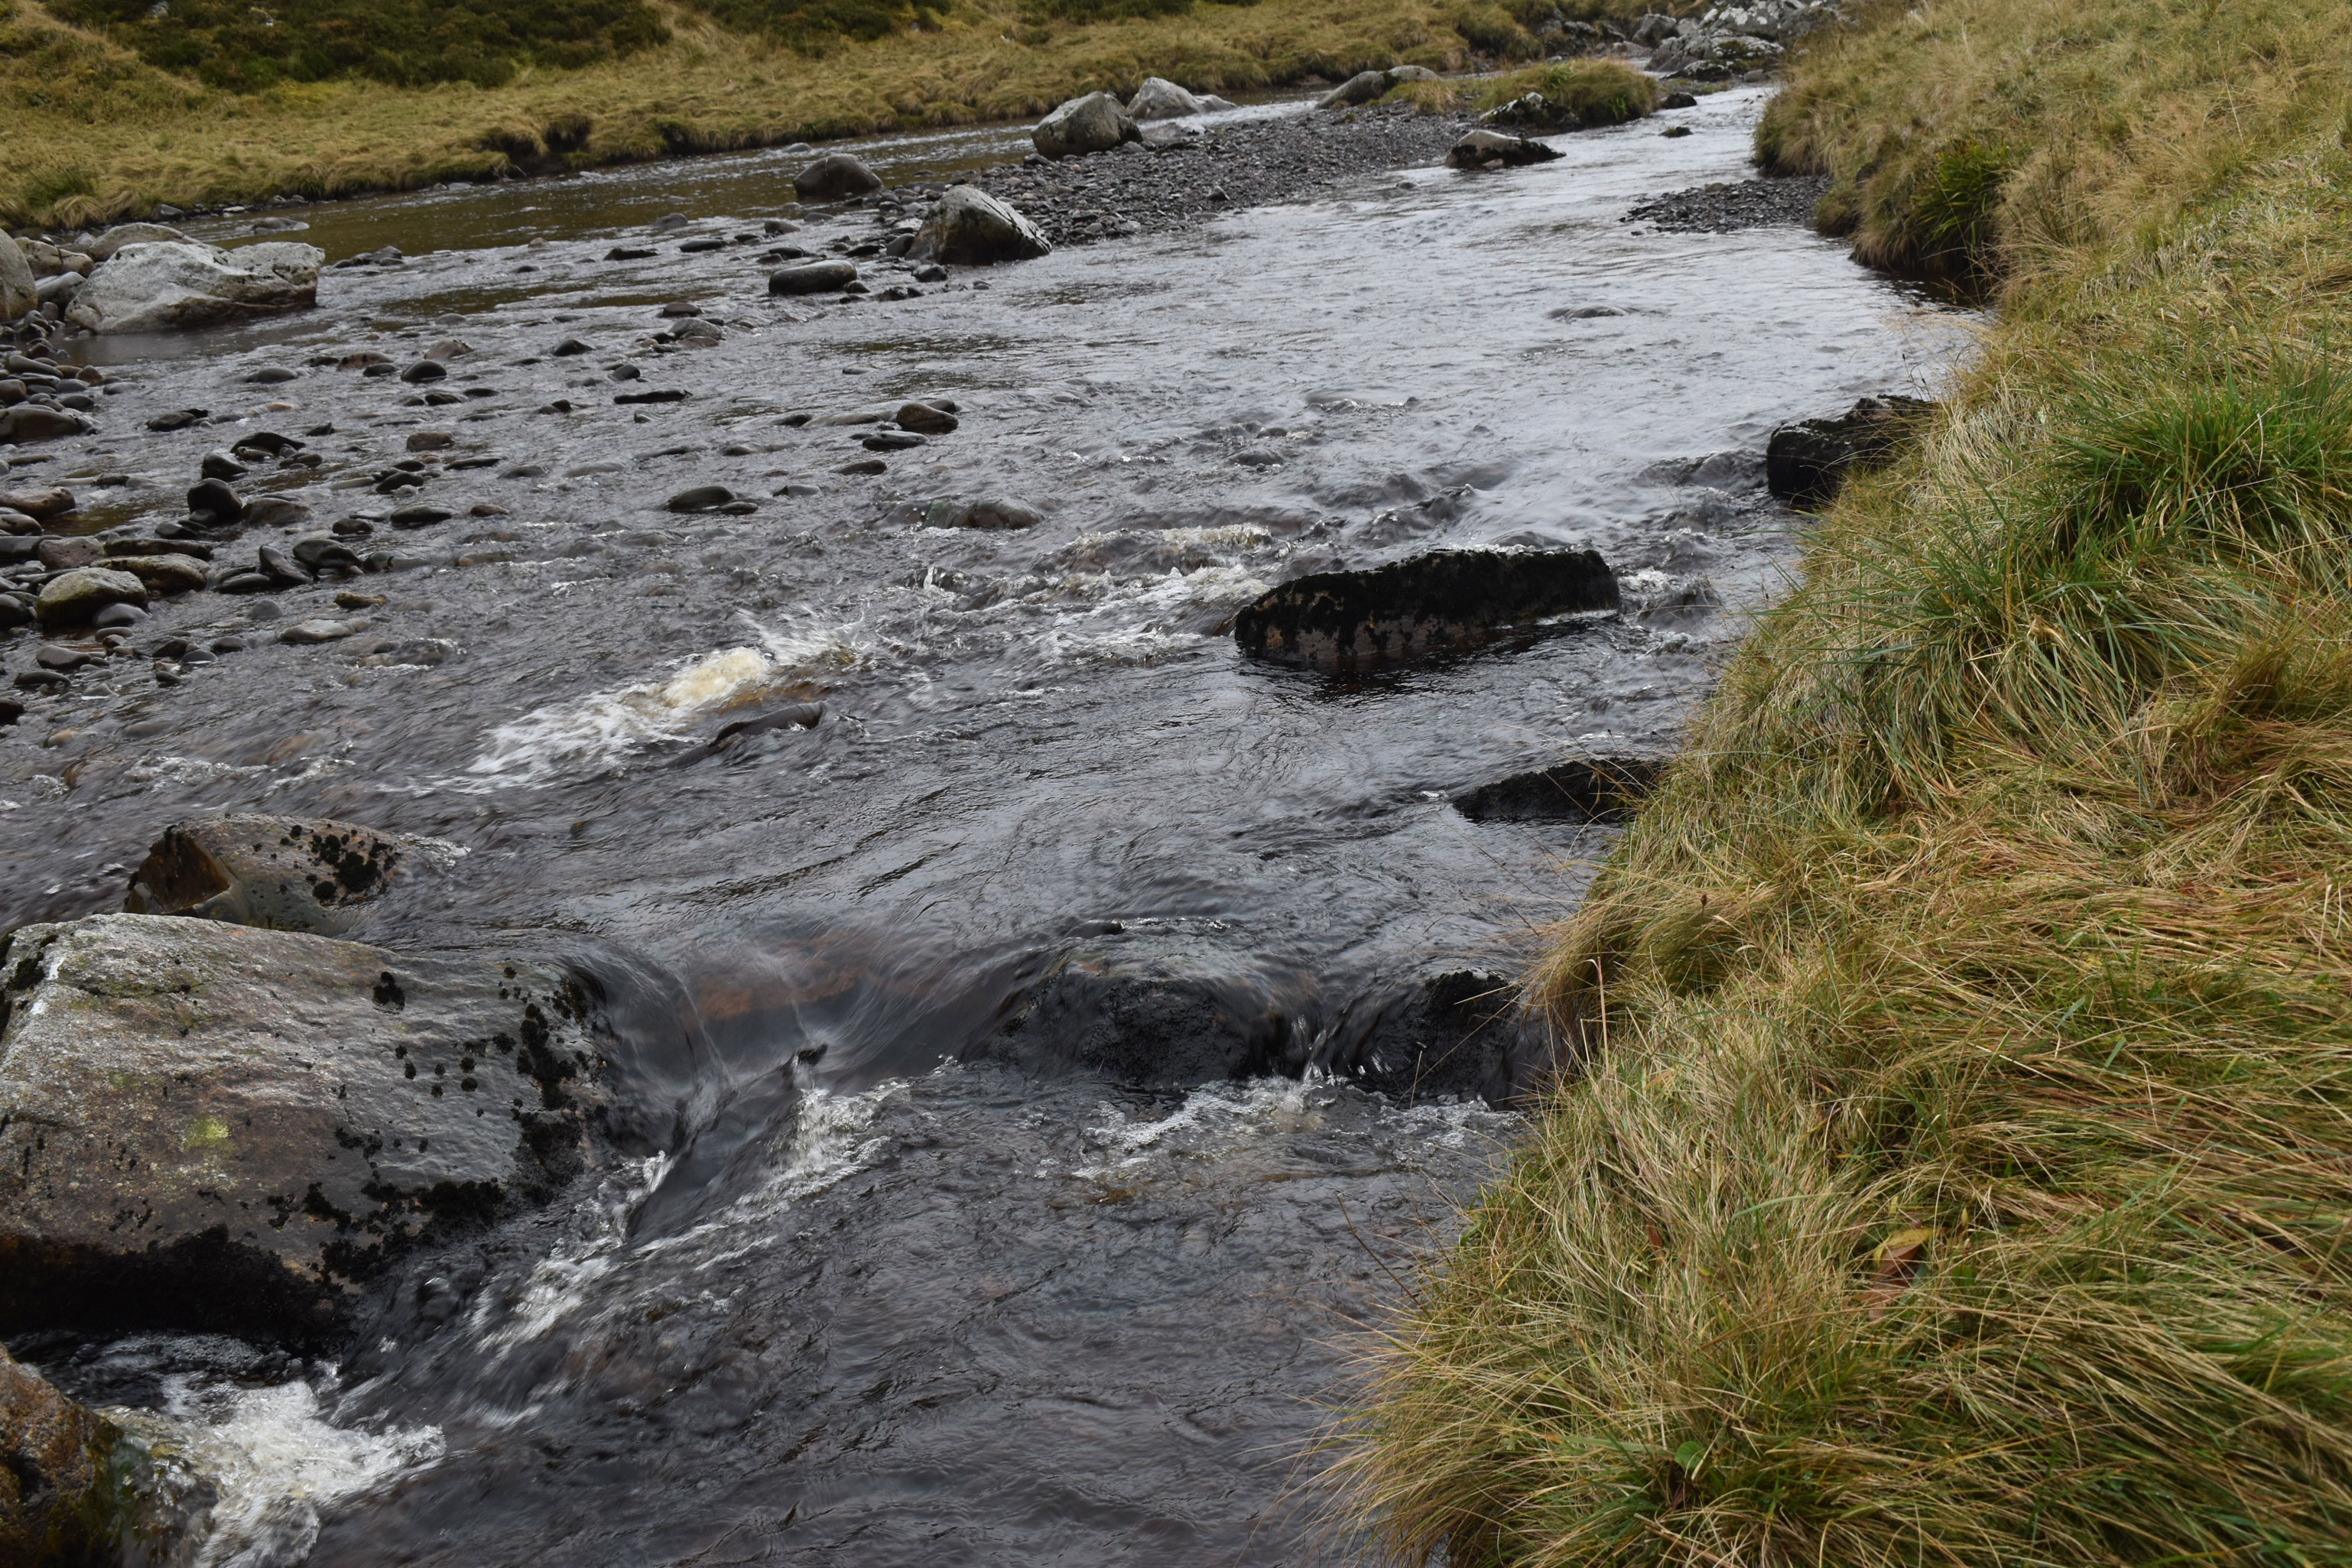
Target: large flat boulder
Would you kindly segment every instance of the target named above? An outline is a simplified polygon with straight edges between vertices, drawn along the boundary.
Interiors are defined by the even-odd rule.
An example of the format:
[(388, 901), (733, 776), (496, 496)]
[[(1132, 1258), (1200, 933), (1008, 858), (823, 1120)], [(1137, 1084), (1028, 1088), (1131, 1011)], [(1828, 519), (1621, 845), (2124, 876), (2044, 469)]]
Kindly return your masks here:
[(588, 1125), (607, 1103), (591, 1006), (577, 982), (550, 965), (478, 955), (398, 953), (326, 936), (130, 913), (19, 928), (0, 952), (0, 1334), (44, 1327), (155, 1326), (330, 1336), (364, 1279), (410, 1242), (549, 1196), (583, 1166)]
[(1278, 663), (1323, 670), (1349, 671), (1460, 652), (1528, 634), (1580, 615), (1616, 611), (1621, 601), (1613, 572), (1595, 551), (1436, 551), (1375, 569), (1311, 574), (1281, 585), (1239, 613), (1233, 623), (1236, 643), (1245, 653)]
[(913, 257), (959, 265), (983, 265), (1037, 257), (1051, 252), (1051, 245), (1031, 221), (1007, 203), (971, 185), (951, 186), (924, 220), (909, 253)]
[(1141, 132), (1118, 100), (1108, 93), (1097, 92), (1063, 102), (1034, 127), (1031, 137), (1035, 149), (1046, 158), (1060, 158), (1109, 151), (1127, 141), (1141, 140)]
[(194, 242), (139, 242), (126, 245), (91, 275), (66, 314), (75, 323), (100, 333), (152, 332), (190, 329), (249, 319), (314, 305), (323, 252), (311, 246), (283, 242), (251, 245), (232, 251)]

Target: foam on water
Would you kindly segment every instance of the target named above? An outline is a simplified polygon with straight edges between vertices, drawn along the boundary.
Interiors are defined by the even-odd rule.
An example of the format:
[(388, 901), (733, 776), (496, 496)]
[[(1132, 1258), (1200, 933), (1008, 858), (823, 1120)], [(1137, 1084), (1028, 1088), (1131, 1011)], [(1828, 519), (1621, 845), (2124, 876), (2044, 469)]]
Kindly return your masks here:
[(211, 1483), (217, 1494), (194, 1563), (196, 1568), (291, 1568), (307, 1561), (320, 1531), (321, 1511), (440, 1460), (447, 1446), (435, 1426), (375, 1429), (337, 1427), (323, 1414), (319, 1390), (305, 1380), (262, 1387), (242, 1387), (175, 1374), (164, 1379), (161, 1410), (110, 1409), (107, 1414), (151, 1448), (160, 1458)]

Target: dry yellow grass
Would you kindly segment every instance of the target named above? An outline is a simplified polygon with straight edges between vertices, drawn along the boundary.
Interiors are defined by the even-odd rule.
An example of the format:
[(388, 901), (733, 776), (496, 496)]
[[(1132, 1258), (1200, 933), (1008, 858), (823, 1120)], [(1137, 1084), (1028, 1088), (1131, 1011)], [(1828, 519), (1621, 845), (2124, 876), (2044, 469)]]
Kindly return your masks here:
[(104, 38), (58, 24), (33, 0), (0, 0), (0, 218), (14, 224), (84, 224), (148, 211), (153, 204), (249, 200), (278, 193), (332, 195), (486, 176), (545, 146), (552, 126), (576, 166), (887, 131), (1031, 118), (1078, 91), (1130, 89), (1148, 74), (1165, 75), (1201, 90), (1232, 92), (1402, 62), (1458, 70), (1471, 55), (1447, 6), (1424, 0), (1265, 0), (1255, 5), (1203, 5), (1183, 16), (1081, 25), (1025, 20), (1016, 0), (964, 0), (939, 27), (836, 48), (820, 59), (723, 31), (696, 13), (665, 6), (676, 41), (615, 63), (573, 72), (528, 71), (495, 90), (462, 84), (413, 91), (364, 81), (289, 85), (245, 98), (216, 92), (152, 68)]
[(1358, 1524), (1402, 1561), (1489, 1565), (1641, 1563), (1785, 1568), (2352, 1563), (2352, 35), (2339, 0), (1933, 0), (1814, 51), (1765, 129), (1766, 150), (1839, 175), (1871, 253), (1917, 262), (1964, 231), (1968, 261), (2001, 269), (2004, 319), (1918, 451), (1843, 496), (1811, 543), (1803, 582), (1742, 649), (1664, 790), (1641, 812), (1532, 988), (1582, 1063), (1399, 1318), (1344, 1436)]

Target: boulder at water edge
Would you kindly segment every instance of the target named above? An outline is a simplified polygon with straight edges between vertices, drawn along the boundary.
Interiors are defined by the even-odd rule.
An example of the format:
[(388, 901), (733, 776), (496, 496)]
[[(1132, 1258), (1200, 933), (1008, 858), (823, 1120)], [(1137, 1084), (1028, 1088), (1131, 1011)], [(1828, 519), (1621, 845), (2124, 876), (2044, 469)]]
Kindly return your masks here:
[(1197, 115), (1206, 111), (1202, 100), (1188, 90), (1164, 78), (1150, 77), (1146, 78), (1128, 102), (1125, 110), (1130, 119), (1139, 122)]
[(1039, 152), (1051, 159), (1109, 151), (1127, 141), (1140, 140), (1140, 131), (1117, 99), (1098, 91), (1063, 102), (1033, 130), (1033, 142)]
[(14, 320), (34, 308), (37, 303), (37, 279), (21, 246), (11, 237), (0, 234), (0, 321)]
[(26, 1566), (121, 1562), (122, 1498), (116, 1484), (116, 1454), (124, 1436), (117, 1427), (60, 1393), (38, 1374), (15, 1361), (0, 1346), (0, 1563)]
[(867, 194), (882, 188), (883, 182), (861, 161), (846, 153), (831, 153), (815, 161), (793, 178), (795, 191), (803, 202), (836, 202)]
[(1832, 497), (1849, 472), (1870, 467), (1888, 460), (1932, 411), (1934, 404), (1904, 396), (1862, 399), (1842, 418), (1798, 422), (1774, 429), (1767, 449), (1767, 480), (1770, 493), (1801, 507), (1821, 506)]
[(1381, 70), (1367, 70), (1352, 76), (1319, 100), (1318, 107), (1328, 109), (1353, 106), (1370, 102), (1383, 96), (1393, 84), (1388, 72)]
[(1462, 815), (1474, 821), (1593, 822), (1624, 821), (1663, 777), (1666, 762), (1661, 758), (1629, 756), (1612, 758), (1573, 758), (1480, 785), (1454, 797), (1451, 802)]
[(1233, 625), (1236, 643), (1244, 652), (1279, 663), (1323, 670), (1351, 670), (1463, 651), (1540, 630), (1541, 624), (1580, 614), (1617, 611), (1620, 601), (1615, 576), (1596, 551), (1451, 550), (1432, 553), (1372, 570), (1311, 574), (1281, 585), (1239, 613)]
[(229, 251), (191, 242), (128, 244), (91, 275), (67, 314), (77, 324), (100, 333), (148, 332), (184, 329), (252, 318), (314, 305), (322, 252), (311, 246), (282, 242), (254, 245)]
[(1465, 134), (1449, 152), (1446, 162), (1458, 169), (1492, 169), (1520, 166), (1559, 159), (1563, 154), (1539, 141), (1486, 130), (1475, 130)]
[(327, 937), (158, 915), (114, 915), (18, 928), (0, 951), (0, 1332), (130, 1325), (330, 1334), (363, 1279), (411, 1239), (547, 1197), (583, 1166), (585, 1126), (607, 1102), (586, 998), (575, 981), (547, 965), (469, 955), (398, 953)]
[(161, 835), (133, 874), (124, 907), (130, 913), (184, 915), (286, 931), (340, 936), (352, 928), (368, 906), (384, 894), (409, 864), (408, 842), (354, 824), (274, 816), (240, 815), (174, 825)]
[(922, 222), (909, 254), (912, 257), (961, 265), (981, 265), (1036, 257), (1049, 253), (1052, 246), (1040, 231), (1011, 204), (969, 184), (951, 187)]

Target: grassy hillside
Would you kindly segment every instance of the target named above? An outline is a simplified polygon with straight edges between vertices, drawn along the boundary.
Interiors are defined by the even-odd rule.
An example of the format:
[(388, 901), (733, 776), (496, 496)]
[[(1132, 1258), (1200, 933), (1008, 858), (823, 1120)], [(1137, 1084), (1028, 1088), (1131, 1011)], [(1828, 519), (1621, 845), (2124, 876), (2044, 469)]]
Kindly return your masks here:
[(281, 0), (267, 8), (230, 0), (0, 0), (0, 220), (15, 225), (82, 224), (142, 214), (156, 204), (251, 200), (279, 193), (321, 196), (488, 176), (515, 166), (541, 170), (886, 131), (1033, 117), (1078, 91), (1130, 89), (1149, 73), (1227, 93), (1408, 61), (1455, 71), (1476, 58), (1540, 56), (1550, 18), (1638, 13), (1638, 0), (1257, 0), (1254, 5), (1181, 0)]
[(1815, 46), (1760, 134), (1769, 159), (1838, 176), (1823, 214), (1873, 259), (1992, 274), (2003, 319), (1919, 450), (1843, 497), (1814, 537), (1801, 585), (1744, 647), (1667, 786), (1634, 822), (1536, 987), (1585, 1064), (1397, 1324), (1348, 1435), (1358, 1517), (1402, 1558), (1472, 1564), (2324, 1563), (2352, 1560), (2352, 32), (2336, 0), (1937, 0)]

